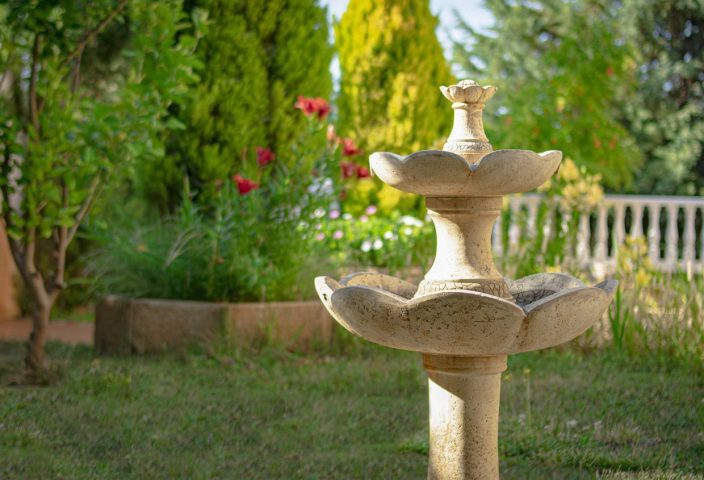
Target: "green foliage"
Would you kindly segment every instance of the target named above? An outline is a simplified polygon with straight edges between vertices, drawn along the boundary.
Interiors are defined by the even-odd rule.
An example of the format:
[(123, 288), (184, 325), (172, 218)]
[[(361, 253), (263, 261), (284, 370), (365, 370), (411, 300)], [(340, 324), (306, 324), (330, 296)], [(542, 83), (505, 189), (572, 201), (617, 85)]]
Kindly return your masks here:
[(406, 154), (416, 150), (430, 148), (449, 135), (452, 124), (452, 116), (449, 105), (438, 90), (438, 86), (451, 84), (454, 80), (435, 34), (438, 19), (430, 13), (428, 0), (350, 0), (346, 11), (334, 28), (341, 69), (340, 93), (338, 98), (340, 129), (343, 135), (353, 136), (365, 150), (388, 150)]
[(327, 219), (321, 218), (318, 239), (326, 244), (337, 265), (343, 265), (345, 274), (357, 269), (378, 268), (389, 274), (404, 277), (410, 276), (420, 280), (421, 274), (427, 270), (435, 253), (435, 233), (431, 222), (421, 220), (415, 217), (401, 214), (397, 211), (387, 215), (378, 214), (376, 206), (371, 206), (359, 218), (346, 213), (340, 216), (339, 211), (331, 210)]
[(704, 78), (704, 8), (701, 0), (629, 0), (624, 3), (622, 18), (631, 24), (632, 42), (636, 45), (638, 86), (637, 94), (627, 103), (630, 127), (648, 160), (637, 179), (637, 187), (640, 192), (666, 194), (704, 195), (704, 88), (701, 83)]
[[(28, 365), (36, 370), (43, 364), (43, 336), (36, 331), (46, 327), (50, 311), (65, 283), (67, 250), (101, 189), (115, 172), (136, 160), (146, 161), (165, 155), (161, 138), (168, 126), (168, 108), (181, 100), (188, 85), (194, 81), (196, 38), (183, 32), (187, 23), (179, 0), (152, 2), (144, 0), (120, 0), (93, 2), (59, 1), (32, 2), (12, 1), (0, 3), (0, 56), (4, 59), (0, 92), (0, 212), (5, 222), (14, 259), (31, 299), (35, 318), (35, 330), (30, 340)], [(82, 58), (103, 43), (102, 33), (119, 22), (130, 25), (122, 50), (113, 53), (110, 67), (88, 68), (87, 82), (81, 78)], [(114, 39), (115, 30), (105, 34)]]
[(486, 5), (495, 18), (495, 24), (488, 33), (480, 33), (463, 23), (466, 37), (455, 44), (455, 60), (467, 76), (483, 83), (499, 85), (499, 91), (487, 110), (487, 129), (494, 148), (527, 148), (535, 150), (561, 149), (592, 173), (601, 174), (605, 185), (611, 188), (629, 187), (642, 157), (631, 133), (624, 127), (623, 100), (633, 91), (636, 69), (634, 46), (629, 43), (621, 25), (622, 20), (606, 0), (581, 0), (574, 2), (555, 0), (526, 1), (486, 0)]
[[(149, 166), (144, 176), (147, 180), (144, 184), (145, 195), (163, 210), (171, 209), (178, 204), (184, 176), (188, 178), (194, 194), (205, 204), (214, 196), (213, 181), (225, 179), (238, 171), (248, 153), (258, 146), (271, 148), (276, 154), (286, 152), (301, 130), (305, 128), (304, 119), (293, 109), (297, 95), (329, 98), (332, 86), (329, 68), (333, 50), (329, 43), (326, 11), (314, 0), (196, 0), (189, 3), (189, 8), (199, 7), (208, 13), (207, 32), (197, 51), (205, 66), (199, 84), (188, 93), (189, 103), (177, 116), (185, 129), (171, 137), (168, 157)], [(287, 156), (292, 163), (297, 159)]]
[(155, 218), (134, 222), (128, 210), (123, 211), (124, 220), (105, 225), (96, 225), (95, 238), (102, 246), (90, 265), (103, 291), (141, 298), (163, 298), (214, 301), (275, 301), (308, 299), (313, 297), (313, 278), (325, 270), (328, 256), (315, 237), (316, 212), (333, 202), (337, 190), (331, 178), (338, 175), (339, 152), (327, 144), (323, 124), (310, 118), (301, 141), (292, 145), (287, 156), (280, 155), (271, 163), (262, 167), (252, 156), (243, 164), (239, 175), (241, 186), (256, 187), (250, 190), (238, 190), (237, 177), (221, 182), (213, 182), (214, 198), (208, 210), (192, 201), (187, 190), (181, 207), (175, 214), (163, 219)]

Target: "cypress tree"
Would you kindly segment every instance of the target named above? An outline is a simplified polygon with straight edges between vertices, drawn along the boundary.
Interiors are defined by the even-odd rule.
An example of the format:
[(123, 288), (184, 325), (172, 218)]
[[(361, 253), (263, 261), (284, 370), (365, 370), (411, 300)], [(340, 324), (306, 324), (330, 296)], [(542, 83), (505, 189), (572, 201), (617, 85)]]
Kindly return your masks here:
[(350, 0), (347, 10), (335, 26), (335, 35), (341, 70), (340, 92), (338, 100), (340, 130), (343, 135), (354, 137), (365, 150), (388, 150), (405, 153), (437, 146), (448, 136), (452, 125), (452, 114), (448, 103), (439, 92), (438, 86), (451, 84), (454, 80), (435, 33), (439, 21), (430, 11), (428, 0)]
[(270, 148), (276, 153), (285, 151), (302, 128), (305, 119), (293, 108), (298, 95), (329, 98), (333, 84), (329, 68), (333, 52), (330, 44), (326, 9), (313, 0), (197, 0), (189, 2), (188, 9), (202, 9), (208, 12), (208, 26), (197, 52), (204, 65), (199, 85), (192, 91), (190, 105), (178, 115), (186, 129), (170, 141), (169, 164), (154, 166), (152, 176), (156, 178), (148, 193), (162, 208), (172, 208), (182, 193), (184, 175), (188, 176), (192, 192), (206, 202), (219, 181), (227, 179), (241, 169), (243, 159), (252, 155), (257, 146)]

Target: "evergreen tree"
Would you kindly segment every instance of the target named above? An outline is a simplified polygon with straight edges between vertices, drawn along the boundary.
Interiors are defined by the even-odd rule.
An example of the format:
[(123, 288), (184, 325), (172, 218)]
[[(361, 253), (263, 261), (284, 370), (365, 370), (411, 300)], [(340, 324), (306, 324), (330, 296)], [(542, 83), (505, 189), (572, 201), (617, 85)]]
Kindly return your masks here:
[(704, 6), (701, 0), (629, 0), (622, 17), (633, 21), (632, 40), (638, 47), (638, 95), (628, 103), (630, 126), (648, 160), (637, 179), (638, 190), (645, 193), (704, 195)]
[(332, 57), (326, 10), (314, 0), (196, 0), (189, 2), (188, 8), (201, 8), (208, 12), (209, 24), (206, 34), (197, 51), (204, 64), (200, 84), (192, 91), (190, 105), (178, 116), (187, 128), (172, 140), (167, 164), (151, 165), (147, 177), (155, 179), (146, 186), (147, 194), (163, 208), (175, 206), (182, 191), (184, 175), (188, 177), (192, 190), (205, 202), (218, 184), (240, 170), (243, 158), (254, 155), (256, 147), (271, 148), (274, 152), (286, 150), (306, 120), (293, 109), (297, 96), (330, 97), (332, 85), (329, 67)]
[(487, 110), (487, 129), (494, 148), (526, 148), (534, 150), (561, 149), (578, 163), (601, 175), (606, 186), (614, 189), (632, 186), (633, 175), (643, 156), (626, 127), (622, 99), (629, 98), (634, 90), (636, 66), (633, 49), (627, 40), (619, 18), (608, 0), (579, 0), (572, 2), (557, 0), (486, 0), (486, 5), (495, 17), (495, 24), (488, 34), (482, 34), (463, 24), (466, 37), (455, 44), (455, 60), (470, 79), (499, 86), (499, 92)]
[(387, 150), (406, 153), (440, 144), (450, 133), (452, 122), (450, 106), (440, 93), (437, 87), (452, 84), (454, 80), (435, 33), (438, 21), (431, 13), (428, 0), (350, 0), (347, 10), (335, 26), (335, 34), (339, 55), (341, 74), (340, 92), (338, 100), (340, 128), (341, 134), (354, 137), (365, 150)]

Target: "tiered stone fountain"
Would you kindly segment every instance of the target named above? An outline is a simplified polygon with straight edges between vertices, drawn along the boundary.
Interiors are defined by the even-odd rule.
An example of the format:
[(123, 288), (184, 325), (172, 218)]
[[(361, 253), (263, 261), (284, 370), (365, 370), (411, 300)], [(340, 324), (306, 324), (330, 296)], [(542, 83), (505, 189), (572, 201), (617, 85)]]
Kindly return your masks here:
[(404, 157), (389, 153), (375, 153), (370, 156), (371, 171), (385, 183), (404, 191), (423, 195), (437, 233), (437, 249), (434, 263), (419, 286), (379, 273), (355, 273), (338, 282), (328, 277), (317, 277), (316, 286), (319, 296), (333, 317), (346, 329), (372, 342), (394, 348), (422, 353), (429, 380), (429, 479), (499, 479), (498, 448), (498, 422), (501, 374), (507, 367), (507, 355), (555, 346), (575, 338), (600, 319), (611, 301), (617, 282), (608, 280), (591, 287), (568, 275), (552, 273), (537, 274), (515, 281), (502, 277), (493, 264), (491, 249), (492, 228), (502, 208), (502, 195), (531, 191), (546, 181), (557, 171), (563, 154), (557, 150), (538, 154), (527, 150), (493, 150), (483, 130), (482, 111), (486, 101), (493, 96), (497, 88), (466, 81), (440, 90), (452, 104), (455, 125), (442, 151), (420, 151)]

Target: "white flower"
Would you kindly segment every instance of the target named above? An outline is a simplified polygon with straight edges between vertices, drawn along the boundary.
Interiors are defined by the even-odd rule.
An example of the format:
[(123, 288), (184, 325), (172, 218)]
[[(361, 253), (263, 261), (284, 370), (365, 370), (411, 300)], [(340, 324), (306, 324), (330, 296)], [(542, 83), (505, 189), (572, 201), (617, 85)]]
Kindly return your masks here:
[(409, 235), (410, 236), (413, 232), (413, 231), (410, 227), (406, 227), (402, 230), (405, 235)]
[(314, 211), (313, 216), (316, 218), (322, 218), (324, 215), (325, 217), (326, 212), (323, 208), (318, 208)]
[(353, 218), (351, 214), (349, 213), (344, 213), (342, 216), (343, 220), (347, 220), (347, 221), (352, 219)]
[(417, 227), (419, 228), (423, 226), (423, 222), (420, 220), (416, 218), (411, 216), (405, 215), (400, 218), (400, 221), (403, 225)]
[(370, 241), (366, 240), (362, 243), (361, 247), (361, 251), (366, 253), (370, 251), (372, 247), (372, 243)]
[(373, 243), (373, 249), (376, 250), (380, 250), (383, 246), (383, 241), (379, 239), (376, 239)]
[(391, 231), (387, 231), (383, 234), (383, 238), (387, 240), (392, 240), (394, 236), (394, 235)]

